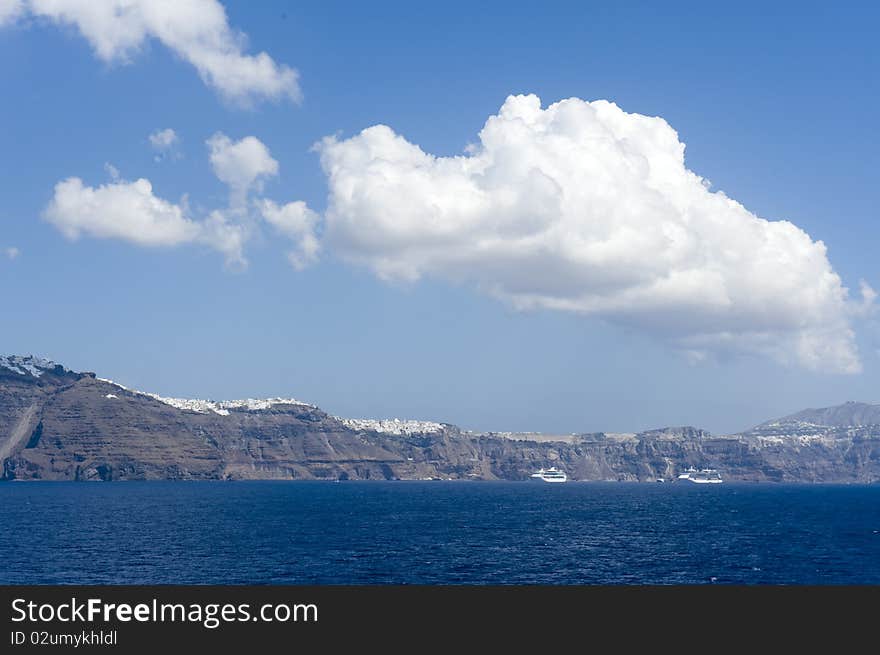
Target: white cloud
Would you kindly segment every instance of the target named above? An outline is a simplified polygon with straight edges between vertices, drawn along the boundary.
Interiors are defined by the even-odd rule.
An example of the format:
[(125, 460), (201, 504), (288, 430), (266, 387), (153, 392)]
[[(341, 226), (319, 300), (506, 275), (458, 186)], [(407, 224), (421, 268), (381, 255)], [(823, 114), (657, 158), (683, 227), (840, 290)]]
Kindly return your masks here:
[(96, 187), (85, 186), (80, 178), (71, 177), (56, 184), (53, 198), (44, 213), (44, 218), (55, 226), (69, 239), (77, 239), (83, 234), (98, 238), (118, 239), (142, 246), (155, 247), (171, 247), (189, 243), (204, 243), (224, 254), (228, 264), (243, 265), (245, 261), (242, 252), (244, 237), (239, 228), (229, 223), (217, 212), (204, 221), (195, 221), (188, 217), (184, 207), (155, 196), (150, 181), (141, 178), (133, 182), (118, 181)]
[(23, 4), (22, 0), (0, 0), (0, 26), (2, 26), (8, 22), (12, 22), (18, 18), (23, 11)]
[(864, 280), (862, 279), (859, 283), (862, 300), (861, 304), (857, 308), (855, 314), (862, 316), (867, 316), (871, 315), (876, 311), (877, 307), (875, 302), (878, 296), (877, 292)]
[(200, 225), (201, 229), (200, 241), (212, 247), (225, 255), (226, 266), (241, 270), (247, 268), (247, 261), (244, 255), (244, 247), (249, 237), (249, 229), (245, 226), (238, 223), (228, 218), (225, 212), (221, 210), (213, 210), (209, 215)]
[(178, 143), (179, 139), (175, 131), (171, 128), (167, 128), (162, 130), (157, 130), (150, 134), (149, 139), (152, 146), (156, 151), (166, 151)]
[(166, 128), (161, 130), (157, 130), (152, 133), (148, 137), (152, 148), (155, 152), (154, 160), (158, 162), (169, 156), (175, 159), (179, 157), (178, 146), (180, 142), (179, 137), (172, 128)]
[(258, 202), (258, 207), (262, 217), (279, 232), (294, 241), (296, 247), (288, 253), (288, 259), (293, 267), (297, 270), (302, 270), (317, 260), (320, 247), (320, 243), (316, 233), (316, 227), (320, 218), (317, 213), (307, 207), (306, 203), (299, 201), (293, 202), (280, 206), (270, 200), (264, 199)]
[[(200, 242), (224, 254), (227, 266), (241, 268), (248, 266), (243, 252), (247, 242), (259, 228), (259, 217), (294, 243), (287, 257), (295, 269), (301, 270), (315, 261), (320, 249), (316, 232), (319, 216), (302, 202), (293, 202), (280, 206), (270, 200), (259, 198), (249, 202), (249, 194), (262, 188), (263, 180), (278, 173), (278, 164), (264, 144), (252, 135), (235, 142), (220, 132), (208, 139), (211, 165), (217, 177), (230, 187), (230, 202), (227, 208), (208, 210), (205, 218), (198, 220), (191, 217), (185, 198), (176, 204), (155, 196), (151, 183), (146, 179), (126, 182), (112, 164), (104, 164), (111, 182), (97, 187), (86, 186), (79, 177), (71, 177), (56, 184), (53, 198), (43, 216), (71, 240), (84, 235), (97, 238), (116, 239), (147, 247), (169, 247)], [(172, 147), (176, 140), (171, 129), (153, 134), (161, 147)]]
[(317, 145), (330, 188), (325, 230), (328, 243), (347, 258), (367, 266), (383, 279), (414, 281), (425, 275), (471, 283), (522, 310), (543, 308), (575, 312), (637, 327), (672, 342), (695, 358), (718, 351), (751, 352), (825, 371), (855, 372), (861, 369), (850, 321), (855, 304), (827, 259), (825, 246), (788, 221), (764, 221), (721, 192), (710, 192), (708, 182), (684, 167), (684, 145), (664, 119), (626, 113), (611, 102), (568, 99), (542, 109), (539, 97), (510, 96), (496, 116), (491, 116), (465, 156), (435, 157), (380, 124), (344, 141), (329, 136)]
[(293, 241), (294, 247), (287, 254), (289, 262), (297, 270), (302, 270), (316, 261), (320, 247), (315, 229), (321, 217), (300, 200), (281, 206), (268, 199), (260, 198), (249, 205), (248, 198), (252, 193), (261, 192), (265, 179), (278, 175), (279, 163), (273, 158), (267, 146), (254, 136), (247, 136), (235, 142), (219, 131), (207, 140), (211, 165), (216, 176), (230, 188), (229, 213), (246, 223), (252, 221), (251, 210), (254, 206), (261, 217), (278, 232)]
[(117, 167), (112, 164), (108, 162), (105, 162), (104, 169), (112, 181), (116, 181), (120, 179), (120, 173)]
[(277, 64), (265, 51), (254, 55), (244, 55), (246, 36), (230, 27), (223, 5), (216, 0), (190, 0), (175, 2), (167, 0), (26, 0), (19, 2), (0, 0), (0, 25), (26, 13), (62, 24), (75, 26), (88, 41), (100, 59), (107, 62), (129, 61), (151, 38), (157, 40), (195, 67), (204, 82), (215, 89), (226, 99), (237, 104), (248, 105), (259, 99), (279, 100), (285, 98), (298, 102), (301, 96), (297, 71), (285, 65)]
[(231, 205), (236, 208), (241, 208), (245, 203), (247, 194), (253, 191), (261, 191), (263, 181), (268, 177), (277, 175), (279, 167), (277, 161), (273, 159), (267, 147), (257, 137), (249, 136), (235, 142), (219, 131), (206, 141), (210, 151), (210, 161), (215, 175), (230, 187)]
[(15, 260), (20, 254), (19, 248), (15, 247), (6, 247), (3, 252), (9, 260)]

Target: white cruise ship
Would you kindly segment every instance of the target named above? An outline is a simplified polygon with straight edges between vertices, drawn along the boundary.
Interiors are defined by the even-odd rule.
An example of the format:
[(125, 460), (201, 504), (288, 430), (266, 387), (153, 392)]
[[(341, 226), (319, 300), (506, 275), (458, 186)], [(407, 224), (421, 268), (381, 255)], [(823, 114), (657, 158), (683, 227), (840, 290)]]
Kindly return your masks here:
[(558, 483), (567, 481), (567, 476), (565, 472), (554, 467), (551, 467), (547, 469), (541, 468), (530, 476), (530, 480), (536, 482)]
[(723, 482), (719, 472), (715, 469), (705, 468), (698, 470), (693, 467), (691, 467), (677, 477), (678, 481), (690, 482), (700, 484), (718, 484)]

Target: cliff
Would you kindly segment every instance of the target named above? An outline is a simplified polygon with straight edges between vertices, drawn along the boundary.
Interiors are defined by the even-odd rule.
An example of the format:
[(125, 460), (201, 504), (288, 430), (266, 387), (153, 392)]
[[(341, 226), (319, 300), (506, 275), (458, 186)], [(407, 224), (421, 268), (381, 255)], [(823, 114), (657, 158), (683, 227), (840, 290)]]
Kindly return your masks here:
[(523, 479), (540, 466), (555, 465), (567, 471), (571, 479), (652, 481), (658, 478), (670, 479), (689, 466), (719, 468), (727, 480), (837, 482), (880, 482), (880, 406), (851, 403), (841, 407), (807, 411), (763, 424), (745, 433), (717, 437), (693, 427), (667, 428), (634, 434), (593, 433), (558, 435), (465, 432), (450, 424), (420, 422), (352, 420), (334, 417), (314, 406), (291, 399), (247, 400), (222, 403), (164, 398), (128, 389), (90, 373), (76, 373), (54, 363), (32, 358), (0, 357), (0, 462), (4, 480), (261, 479)]

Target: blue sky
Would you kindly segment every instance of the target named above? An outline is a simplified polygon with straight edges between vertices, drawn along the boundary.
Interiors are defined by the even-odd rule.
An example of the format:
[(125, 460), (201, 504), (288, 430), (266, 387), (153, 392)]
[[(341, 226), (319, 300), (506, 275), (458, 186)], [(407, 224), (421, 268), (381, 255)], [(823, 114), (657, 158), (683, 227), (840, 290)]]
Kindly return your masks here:
[[(0, 259), (4, 297), (3, 352), (39, 354), (162, 395), (220, 398), (293, 395), (341, 416), (402, 417), (449, 421), (471, 429), (559, 431), (631, 430), (687, 423), (724, 433), (806, 407), (856, 400), (880, 401), (880, 329), (870, 308), (841, 317), (822, 303), (816, 329), (852, 330), (860, 370), (842, 373), (833, 366), (809, 366), (750, 347), (707, 345), (707, 356), (689, 356), (681, 345), (688, 314), (663, 304), (649, 317), (554, 309), (548, 301), (526, 310), (517, 303), (522, 294), (507, 277), (496, 281), (509, 295), (486, 292), (497, 269), (472, 259), (452, 270), (446, 257), (418, 259), (418, 280), (378, 275), (379, 260), (349, 228), (360, 223), (379, 235), (385, 207), (368, 204), (337, 212), (335, 229), (322, 221), (335, 188), (313, 144), (335, 134), (343, 155), (365, 145), (355, 138), (361, 130), (379, 123), (436, 157), (460, 156), (511, 94), (537, 94), (544, 108), (565, 98), (614, 101), (624, 112), (663, 117), (687, 146), (684, 165), (760, 218), (789, 221), (827, 248), (827, 260), (857, 304), (860, 280), (880, 288), (878, 201), (878, 46), (871, 30), (880, 16), (874, 5), (747, 4), (718, 9), (695, 3), (532, 4), (450, 2), (421, 8), (410, 3), (226, 2), (227, 25), (248, 35), (246, 55), (266, 52), (276, 64), (298, 70), (302, 101), (253, 91), (243, 103), (219, 83), (205, 84), (191, 64), (155, 37), (127, 54), (127, 61), (102, 59), (75, 26), (27, 15), (0, 27), (0, 180), (0, 247), (19, 252)], [(316, 261), (298, 271), (286, 260), (287, 238), (254, 216), (248, 217), (247, 270), (227, 265), (217, 249), (199, 241), (155, 248), (84, 232), (74, 241), (45, 216), (57, 182), (76, 176), (89, 188), (115, 183), (105, 165), (116, 167), (120, 180), (150, 179), (154, 195), (183, 208), (198, 222), (219, 207), (235, 222), (227, 187), (213, 173), (205, 141), (220, 131), (235, 142), (251, 135), (264, 144), (280, 168), (251, 193), (251, 200), (304, 201), (315, 214), (322, 246)], [(161, 157), (150, 145), (149, 134), (172, 127), (180, 142)], [(418, 227), (421, 195), (403, 208)], [(757, 320), (751, 310), (729, 316), (731, 321), (765, 320), (766, 306)], [(354, 184), (369, 185), (367, 172), (349, 171)], [(744, 297), (776, 282), (770, 279), (743, 290)], [(674, 339), (662, 326), (675, 314)]]

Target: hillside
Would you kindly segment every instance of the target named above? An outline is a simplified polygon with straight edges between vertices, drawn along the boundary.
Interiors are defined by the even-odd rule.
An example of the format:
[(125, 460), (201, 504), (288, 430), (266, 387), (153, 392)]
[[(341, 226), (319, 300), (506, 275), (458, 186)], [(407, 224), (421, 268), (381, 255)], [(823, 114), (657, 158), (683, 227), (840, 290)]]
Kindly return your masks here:
[(806, 424), (818, 426), (841, 427), (852, 427), (870, 425), (880, 425), (880, 404), (872, 404), (850, 401), (840, 405), (817, 409), (807, 409), (785, 417), (764, 423), (761, 427), (778, 426), (796, 424)]
[(464, 432), (454, 425), (420, 421), (379, 421), (333, 417), (315, 406), (291, 398), (253, 399), (222, 402), (166, 398), (129, 389), (88, 372), (74, 372), (53, 362), (25, 357), (0, 357), (0, 479), (9, 480), (256, 479), (492, 479), (522, 480), (540, 466), (559, 465), (575, 480), (653, 481), (659, 478), (670, 479), (689, 466), (719, 468), (727, 480), (830, 482), (880, 482), (880, 427), (875, 419), (877, 406), (851, 403), (835, 408), (807, 411), (763, 424), (739, 435), (715, 436), (694, 427), (665, 428), (634, 434), (590, 433), (563, 435)]

